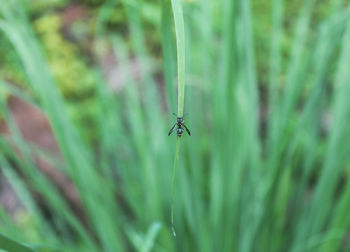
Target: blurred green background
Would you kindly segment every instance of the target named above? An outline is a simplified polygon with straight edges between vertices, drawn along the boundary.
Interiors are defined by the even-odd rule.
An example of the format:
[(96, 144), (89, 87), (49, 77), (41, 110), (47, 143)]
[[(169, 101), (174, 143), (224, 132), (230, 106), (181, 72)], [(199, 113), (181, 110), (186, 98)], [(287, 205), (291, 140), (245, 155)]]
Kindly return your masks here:
[(185, 120), (193, 136), (183, 135), (177, 174), (174, 215), (177, 237), (172, 236), (170, 220), (171, 183), (176, 137), (166, 135), (176, 119), (172, 113), (177, 111), (176, 54), (173, 18), (170, 0), (83, 0), (0, 0), (0, 250), (20, 252), (28, 248), (38, 251), (291, 251), (350, 251), (350, 217), (350, 6), (346, 0), (311, 0), (182, 0), (185, 21), (186, 73)]

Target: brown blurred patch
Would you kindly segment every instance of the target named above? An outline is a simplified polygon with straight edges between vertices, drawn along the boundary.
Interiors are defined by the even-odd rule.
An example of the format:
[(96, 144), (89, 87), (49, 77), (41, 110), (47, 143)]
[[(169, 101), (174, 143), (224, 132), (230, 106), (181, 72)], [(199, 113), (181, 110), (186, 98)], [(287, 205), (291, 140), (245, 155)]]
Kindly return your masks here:
[(52, 154), (54, 154), (57, 156), (61, 156), (57, 145), (52, 133), (52, 131), (48, 121), (45, 115), (40, 111), (36, 108), (29, 104), (16, 97), (10, 97), (8, 100), (8, 105), (17, 125), (26, 141), (33, 143), (44, 149)]
[(19, 209), (22, 208), (21, 202), (20, 201), (10, 185), (5, 179), (5, 178), (0, 177), (0, 204), (4, 209), (6, 212), (12, 215), (13, 214)]
[(77, 4), (73, 4), (75, 5), (70, 5), (62, 11), (63, 29), (67, 32), (72, 24), (76, 21), (79, 20), (85, 19), (89, 17), (89, 8), (88, 10), (85, 6)]

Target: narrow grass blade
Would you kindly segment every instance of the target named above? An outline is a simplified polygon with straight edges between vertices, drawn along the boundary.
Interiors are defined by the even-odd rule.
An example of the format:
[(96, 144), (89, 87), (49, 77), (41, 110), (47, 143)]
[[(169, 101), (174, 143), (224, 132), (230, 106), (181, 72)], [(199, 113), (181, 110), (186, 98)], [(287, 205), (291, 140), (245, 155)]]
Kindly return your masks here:
[(176, 234), (174, 224), (174, 199), (175, 193), (176, 177), (176, 173), (178, 164), (180, 148), (181, 138), (179, 137), (177, 137), (174, 164), (172, 179), (172, 183), (171, 198), (171, 226), (172, 232), (175, 238)]
[(2, 249), (11, 252), (35, 252), (31, 248), (15, 241), (1, 234), (0, 235), (0, 249)]
[(182, 117), (183, 115), (184, 108), (185, 86), (185, 40), (184, 21), (183, 14), (182, 5), (180, 0), (171, 0), (174, 20), (175, 26), (176, 41), (177, 53), (177, 63), (178, 85), (178, 111), (177, 116)]

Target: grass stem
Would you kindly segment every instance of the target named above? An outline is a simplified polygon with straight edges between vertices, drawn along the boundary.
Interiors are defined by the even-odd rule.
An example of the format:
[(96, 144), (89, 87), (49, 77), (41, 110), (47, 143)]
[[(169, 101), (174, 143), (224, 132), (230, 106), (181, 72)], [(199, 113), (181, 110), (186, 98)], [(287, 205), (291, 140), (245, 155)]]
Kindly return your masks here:
[(174, 226), (174, 197), (175, 193), (176, 177), (176, 173), (179, 156), (180, 146), (180, 137), (177, 137), (176, 145), (176, 149), (175, 156), (173, 172), (172, 181), (172, 185), (171, 204), (171, 226), (174, 237), (176, 236), (176, 234)]
[(185, 80), (185, 45), (184, 24), (183, 13), (181, 3), (179, 0), (171, 0), (174, 19), (176, 39), (177, 55), (178, 80), (178, 116), (181, 117), (183, 116), (184, 104)]
[[(185, 43), (183, 11), (182, 12), (181, 0), (171, 0), (172, 9), (174, 18), (175, 30), (176, 39), (177, 55), (178, 87), (178, 108), (177, 117), (183, 117), (184, 103), (185, 81)], [(180, 141), (181, 137), (177, 137), (175, 157), (174, 164), (172, 182), (171, 208), (171, 220), (172, 232), (175, 237), (176, 235), (174, 224), (174, 197), (175, 191), (176, 173), (180, 147)]]

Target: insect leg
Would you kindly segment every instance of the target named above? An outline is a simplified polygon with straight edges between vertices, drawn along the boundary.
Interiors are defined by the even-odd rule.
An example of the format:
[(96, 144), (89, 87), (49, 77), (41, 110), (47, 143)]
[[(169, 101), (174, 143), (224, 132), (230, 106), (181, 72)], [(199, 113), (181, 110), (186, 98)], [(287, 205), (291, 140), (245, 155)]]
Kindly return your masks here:
[(187, 128), (185, 124), (182, 124), (183, 127), (184, 125), (184, 127), (187, 132), (190, 137), (191, 135), (191, 134), (188, 128)]
[(175, 128), (177, 124), (175, 123), (174, 125), (170, 130), (168, 134), (169, 137)]

